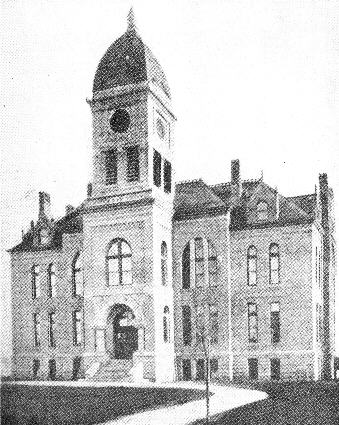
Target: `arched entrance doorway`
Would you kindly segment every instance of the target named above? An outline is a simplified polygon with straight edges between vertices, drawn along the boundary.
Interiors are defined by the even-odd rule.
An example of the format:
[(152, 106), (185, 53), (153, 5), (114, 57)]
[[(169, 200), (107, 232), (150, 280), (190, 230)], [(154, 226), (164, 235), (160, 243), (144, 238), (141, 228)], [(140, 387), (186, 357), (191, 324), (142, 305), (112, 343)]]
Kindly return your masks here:
[(134, 351), (138, 350), (138, 329), (133, 324), (135, 317), (132, 310), (127, 305), (119, 304), (112, 307), (111, 311), (108, 317), (108, 327), (110, 327), (108, 334), (112, 336), (112, 343), (110, 353), (113, 358), (120, 359), (132, 359)]

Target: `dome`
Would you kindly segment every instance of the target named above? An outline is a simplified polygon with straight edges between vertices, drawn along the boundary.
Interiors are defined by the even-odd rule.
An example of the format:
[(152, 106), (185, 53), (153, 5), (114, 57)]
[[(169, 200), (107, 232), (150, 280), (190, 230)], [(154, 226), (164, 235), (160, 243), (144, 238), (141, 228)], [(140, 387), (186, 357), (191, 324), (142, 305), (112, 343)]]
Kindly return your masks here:
[(133, 11), (131, 10), (128, 17), (128, 27), (125, 33), (110, 46), (100, 61), (95, 75), (93, 87), (93, 92), (105, 90), (120, 86), (135, 84), (147, 81), (151, 82), (160, 87), (167, 97), (170, 97), (170, 92), (166, 77), (159, 63), (148, 47), (144, 43), (138, 34), (135, 27), (134, 20)]

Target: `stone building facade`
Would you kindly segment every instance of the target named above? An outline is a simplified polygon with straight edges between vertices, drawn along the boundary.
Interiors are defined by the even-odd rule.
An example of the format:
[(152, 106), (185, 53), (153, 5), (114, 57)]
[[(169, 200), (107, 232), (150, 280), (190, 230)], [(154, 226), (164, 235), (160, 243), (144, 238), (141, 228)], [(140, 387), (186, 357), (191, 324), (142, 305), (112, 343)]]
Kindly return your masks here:
[(321, 174), (315, 193), (287, 198), (262, 180), (242, 181), (239, 160), (231, 161), (231, 182), (211, 186), (200, 180), (175, 183), (175, 168), (173, 163), (175, 116), (172, 109), (170, 90), (163, 70), (136, 30), (131, 11), (126, 32), (110, 46), (100, 62), (94, 80), (92, 99), (88, 101), (93, 116), (93, 180), (88, 186), (87, 198), (77, 209), (67, 205), (65, 216), (58, 220), (51, 219), (49, 194), (40, 191), (38, 219), (23, 236), (21, 243), (11, 249), (13, 325), (13, 372), (16, 379), (77, 379), (83, 376), (94, 379), (148, 379), (160, 381), (203, 379), (208, 365), (212, 377), (235, 379), (328, 379), (333, 375), (334, 337), (334, 301), (336, 248), (333, 207), (333, 192), (328, 186), (326, 174)]

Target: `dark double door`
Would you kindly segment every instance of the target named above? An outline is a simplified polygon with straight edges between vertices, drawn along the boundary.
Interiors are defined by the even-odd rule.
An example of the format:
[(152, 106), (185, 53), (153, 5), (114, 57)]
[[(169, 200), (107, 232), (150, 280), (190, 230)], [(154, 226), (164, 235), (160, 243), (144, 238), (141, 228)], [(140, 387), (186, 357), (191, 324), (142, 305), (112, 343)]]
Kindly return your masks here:
[(136, 328), (132, 326), (121, 326), (117, 323), (114, 327), (114, 357), (117, 359), (132, 359), (133, 353), (135, 351), (138, 349), (138, 332)]

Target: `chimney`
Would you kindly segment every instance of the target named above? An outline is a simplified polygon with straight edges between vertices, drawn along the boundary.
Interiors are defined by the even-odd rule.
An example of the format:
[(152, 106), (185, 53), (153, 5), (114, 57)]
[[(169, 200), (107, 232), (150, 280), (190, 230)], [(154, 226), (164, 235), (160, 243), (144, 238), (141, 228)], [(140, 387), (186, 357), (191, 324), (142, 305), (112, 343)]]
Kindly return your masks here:
[(277, 221), (279, 219), (280, 209), (280, 197), (278, 192), (278, 188), (276, 186), (275, 190), (276, 194), (276, 215), (275, 217)]
[(322, 243), (322, 256), (323, 268), (322, 272), (323, 318), (322, 316), (323, 324), (322, 351), (323, 351), (322, 374), (322, 378), (325, 380), (331, 380), (331, 361), (332, 363), (331, 347), (332, 343), (331, 339), (331, 324), (330, 319), (331, 315), (330, 282), (330, 239), (329, 216), (329, 191), (327, 174), (324, 173), (319, 175), (319, 196), (320, 200), (321, 222), (323, 230)]
[(68, 215), (74, 211), (74, 207), (72, 205), (68, 204), (67, 206), (66, 204), (65, 210), (65, 214)]
[(44, 218), (50, 219), (51, 212), (50, 209), (50, 195), (44, 192), (39, 192), (39, 219)]
[(237, 160), (232, 160), (231, 163), (231, 176), (232, 192), (236, 195), (240, 197), (241, 196), (242, 188), (242, 183), (240, 173), (240, 162), (237, 158)]
[(324, 228), (328, 228), (328, 217), (329, 209), (328, 180), (327, 175), (328, 174), (324, 173), (323, 174), (319, 174), (319, 196), (320, 200), (321, 216), (321, 221)]
[(92, 195), (92, 183), (88, 183), (87, 188), (87, 196), (89, 199)]

